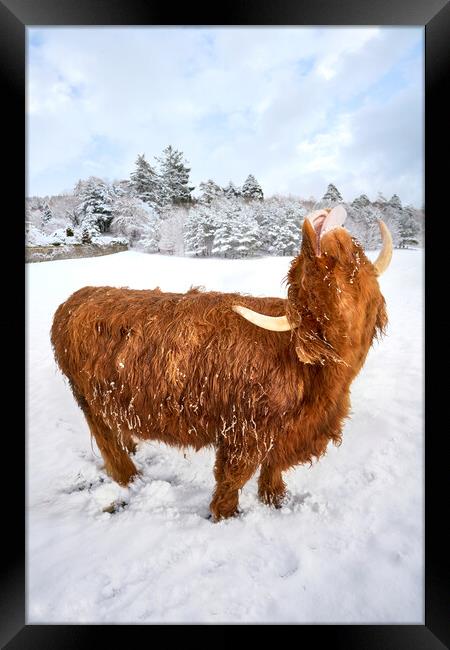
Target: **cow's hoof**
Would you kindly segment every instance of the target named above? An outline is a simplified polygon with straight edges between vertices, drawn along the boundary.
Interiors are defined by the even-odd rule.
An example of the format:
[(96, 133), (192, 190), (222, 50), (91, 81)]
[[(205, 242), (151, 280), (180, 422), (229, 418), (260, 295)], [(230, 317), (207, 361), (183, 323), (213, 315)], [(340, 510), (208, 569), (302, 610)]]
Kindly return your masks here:
[(213, 523), (217, 523), (224, 520), (238, 517), (242, 514), (241, 510), (238, 509), (233, 512), (228, 514), (219, 514), (221, 513), (214, 514), (210, 513), (210, 514), (207, 518), (213, 522)]
[(259, 494), (259, 498), (261, 502), (270, 507), (277, 509), (281, 509), (285, 503), (286, 499), (286, 493), (279, 494), (269, 493)]

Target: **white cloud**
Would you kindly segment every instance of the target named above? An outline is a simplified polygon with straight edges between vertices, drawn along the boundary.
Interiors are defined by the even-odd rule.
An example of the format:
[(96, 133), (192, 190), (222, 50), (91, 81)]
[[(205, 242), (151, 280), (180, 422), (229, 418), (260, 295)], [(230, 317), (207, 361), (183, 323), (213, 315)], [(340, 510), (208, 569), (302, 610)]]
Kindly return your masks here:
[[(103, 177), (128, 177), (138, 153), (145, 152), (150, 160), (169, 143), (183, 150), (191, 166), (194, 185), (209, 177), (225, 184), (230, 178), (240, 184), (250, 172), (260, 180), (267, 194), (286, 191), (301, 195), (322, 194), (328, 182), (335, 182), (343, 193), (367, 191), (366, 182), (379, 183), (371, 189), (389, 193), (397, 177), (401, 187), (394, 189), (406, 201), (421, 202), (421, 112), (417, 110), (423, 95), (418, 68), (422, 58), (407, 53), (422, 39), (420, 28), (319, 28), (249, 28), (195, 29), (129, 28), (56, 28), (41, 30), (43, 44), (31, 48), (28, 73), (28, 180), (30, 193), (53, 193), (73, 185), (78, 178), (88, 174), (89, 161), (103, 167)], [(402, 91), (393, 84), (383, 101), (378, 103), (373, 90), (383, 85), (383, 79), (397, 69)], [(407, 91), (415, 109), (402, 117), (402, 94)], [(391, 153), (392, 137), (398, 149)]]

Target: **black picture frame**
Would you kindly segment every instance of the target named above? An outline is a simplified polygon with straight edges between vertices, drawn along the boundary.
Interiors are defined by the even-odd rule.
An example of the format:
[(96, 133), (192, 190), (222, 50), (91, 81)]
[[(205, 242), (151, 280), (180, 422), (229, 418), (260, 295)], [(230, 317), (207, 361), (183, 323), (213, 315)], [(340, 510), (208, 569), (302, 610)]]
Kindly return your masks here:
[[(439, 251), (439, 218), (446, 218), (444, 199), (448, 166), (437, 162), (448, 160), (448, 104), (443, 98), (449, 79), (450, 25), (450, 2), (446, 0), (375, 0), (363, 3), (359, 0), (277, 0), (249, 0), (215, 6), (215, 15), (202, 3), (197, 6), (185, 5), (174, 10), (168, 3), (153, 3), (147, 0), (0, 0), (0, 69), (5, 132), (13, 136), (13, 145), (3, 150), (4, 161), (7, 153), (6, 185), (15, 217), (12, 234), (14, 255), (4, 270), (2, 285), (4, 300), (8, 301), (8, 319), (3, 319), (4, 343), (13, 333), (23, 333), (24, 302), (20, 290), (23, 277), (23, 222), (19, 216), (24, 214), (25, 131), (23, 125), (25, 98), (25, 27), (41, 25), (341, 25), (415, 25), (425, 27), (425, 186), (426, 240), (425, 270), (427, 287), (425, 304), (426, 330), (425, 437), (426, 459), (425, 500), (426, 506), (425, 625), (302, 625), (300, 643), (304, 644), (310, 636), (315, 644), (328, 643), (334, 647), (394, 650), (399, 648), (433, 650), (450, 646), (448, 539), (445, 512), (448, 508), (445, 503), (448, 460), (442, 445), (448, 434), (431, 404), (445, 403), (444, 384), (431, 379), (431, 359), (440, 356), (442, 320), (431, 316), (432, 295), (439, 285), (439, 277), (445, 277), (445, 257), (427, 254), (429, 250)], [(5, 454), (11, 459), (12, 476), (8, 479), (7, 502), (3, 504), (3, 550), (0, 619), (0, 643), (8, 649), (85, 648), (98, 636), (107, 645), (105, 634), (112, 632), (112, 646), (130, 645), (135, 630), (145, 631), (145, 626), (78, 625), (25, 625), (25, 524), (23, 507), (25, 502), (25, 438), (19, 434), (17, 411), (15, 407), (14, 430), (3, 431), (8, 450), (4, 454), (4, 471), (8, 465)], [(6, 344), (7, 368), (22, 370), (19, 358), (21, 343), (19, 339), (16, 346)], [(4, 391), (3, 407), (10, 411), (9, 395)], [(12, 398), (21, 383), (16, 381)]]

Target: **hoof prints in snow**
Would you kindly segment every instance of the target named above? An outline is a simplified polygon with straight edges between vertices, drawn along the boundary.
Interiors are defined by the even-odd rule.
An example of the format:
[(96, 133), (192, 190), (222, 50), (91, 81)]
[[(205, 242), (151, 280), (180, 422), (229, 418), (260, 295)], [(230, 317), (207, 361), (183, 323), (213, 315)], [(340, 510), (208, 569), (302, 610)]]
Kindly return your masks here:
[(120, 501), (122, 502), (114, 503), (114, 502), (107, 506), (102, 509), (102, 512), (113, 514), (118, 513), (116, 512), (122, 511), (127, 507), (128, 503), (124, 501)]
[(79, 492), (86, 491), (90, 492), (104, 483), (105, 479), (103, 477), (99, 477), (98, 480), (92, 481), (87, 481), (83, 480), (62, 490), (63, 494), (71, 494)]

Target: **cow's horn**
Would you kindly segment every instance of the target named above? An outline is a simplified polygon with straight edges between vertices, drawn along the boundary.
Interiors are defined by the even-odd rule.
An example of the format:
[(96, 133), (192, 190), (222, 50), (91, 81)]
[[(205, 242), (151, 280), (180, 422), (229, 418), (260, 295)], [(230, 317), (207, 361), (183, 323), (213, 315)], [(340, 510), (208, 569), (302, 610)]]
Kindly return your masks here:
[(385, 271), (389, 265), (392, 257), (393, 251), (393, 246), (391, 233), (385, 223), (381, 220), (379, 220), (379, 225), (381, 233), (383, 244), (382, 249), (377, 259), (374, 263), (375, 270), (377, 275), (381, 275)]
[(273, 331), (288, 331), (294, 328), (287, 320), (286, 316), (281, 316), (275, 317), (261, 314), (245, 307), (238, 305), (233, 305), (232, 309), (250, 322), (262, 328)]

